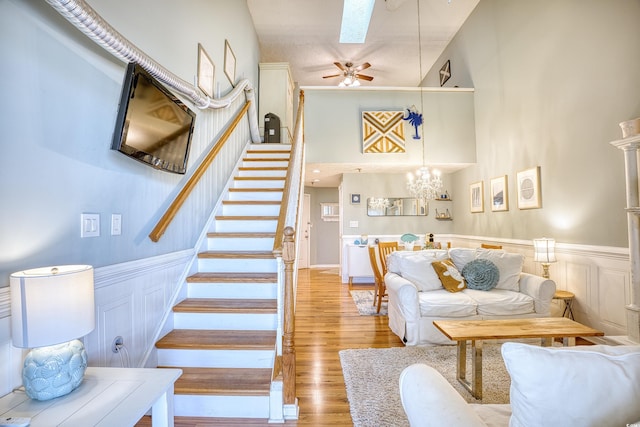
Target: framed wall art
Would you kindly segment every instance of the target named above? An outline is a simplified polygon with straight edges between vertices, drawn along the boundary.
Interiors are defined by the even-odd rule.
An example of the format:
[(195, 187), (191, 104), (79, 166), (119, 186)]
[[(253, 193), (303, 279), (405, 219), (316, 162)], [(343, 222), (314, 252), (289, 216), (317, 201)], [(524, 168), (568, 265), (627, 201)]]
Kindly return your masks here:
[(492, 211), (509, 211), (508, 198), (508, 192), (507, 175), (502, 176), (491, 179), (490, 184), (491, 207)]
[(470, 184), (469, 191), (470, 189), (470, 212), (475, 213), (484, 212), (484, 203), (483, 184), (483, 180), (475, 183)]
[(236, 58), (227, 39), (225, 40), (224, 61), (224, 70), (225, 74), (228, 78), (231, 84), (235, 86), (236, 62)]
[(443, 66), (441, 68), (439, 72), (440, 78), (440, 86), (443, 86), (448, 80), (451, 76), (451, 73), (450, 60), (447, 60)]
[(358, 193), (352, 193), (351, 195), (350, 193), (351, 204), (360, 204), (361, 200), (361, 195)]
[(540, 167), (538, 166), (533, 168), (527, 169), (517, 173), (517, 186), (518, 208), (521, 209), (530, 209), (541, 208), (542, 204), (541, 196), (540, 173)]
[(197, 85), (205, 94), (211, 98), (214, 96), (214, 87), (215, 65), (201, 44), (198, 42), (198, 52), (197, 75)]

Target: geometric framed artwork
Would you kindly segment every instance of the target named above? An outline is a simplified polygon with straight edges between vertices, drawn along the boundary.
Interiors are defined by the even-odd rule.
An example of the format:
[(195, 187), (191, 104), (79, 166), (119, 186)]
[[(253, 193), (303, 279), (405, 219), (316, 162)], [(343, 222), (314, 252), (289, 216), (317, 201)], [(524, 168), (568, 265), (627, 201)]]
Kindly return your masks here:
[(490, 183), (490, 187), (491, 207), (492, 211), (509, 211), (508, 200), (508, 194), (507, 175), (502, 176), (491, 179)]
[(405, 145), (404, 124), (403, 119), (404, 115), (404, 111), (363, 111), (362, 116), (363, 153), (405, 153)]
[(475, 183), (470, 184), (469, 188), (470, 204), (470, 212), (475, 213), (484, 212), (484, 203), (483, 184), (483, 180)]
[(224, 70), (225, 74), (228, 78), (232, 85), (235, 86), (236, 62), (236, 58), (232, 50), (228, 41), (229, 40), (225, 40), (224, 63)]
[(450, 60), (447, 60), (446, 62), (441, 68), (439, 72), (440, 76), (440, 86), (443, 86), (451, 76), (451, 73)]
[(214, 94), (214, 83), (215, 65), (201, 44), (198, 42), (198, 52), (197, 75), (197, 85), (208, 97), (213, 98)]
[(533, 168), (527, 169), (517, 173), (517, 186), (518, 208), (521, 209), (530, 209), (541, 208), (542, 204), (541, 195), (540, 172), (540, 167), (538, 166)]

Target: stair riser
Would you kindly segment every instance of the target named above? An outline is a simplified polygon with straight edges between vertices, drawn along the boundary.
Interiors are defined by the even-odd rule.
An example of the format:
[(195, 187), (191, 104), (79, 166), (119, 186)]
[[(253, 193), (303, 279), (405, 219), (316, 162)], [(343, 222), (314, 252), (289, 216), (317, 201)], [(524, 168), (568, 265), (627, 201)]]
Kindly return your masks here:
[(216, 232), (275, 232), (277, 225), (277, 220), (234, 220), (216, 220), (214, 226)]
[(239, 201), (282, 201), (283, 191), (263, 192), (258, 191), (254, 192), (236, 192), (230, 191), (229, 193), (228, 200)]
[(237, 250), (273, 250), (274, 238), (228, 238), (214, 237), (208, 239), (208, 250), (228, 250), (232, 251)]
[(273, 299), (277, 298), (277, 284), (257, 283), (188, 283), (188, 298), (211, 298), (234, 299), (245, 299), (249, 298), (258, 299)]
[(286, 178), (286, 170), (241, 170), (238, 172), (238, 176), (243, 177), (275, 177)]
[(266, 180), (254, 179), (256, 180), (250, 179), (252, 180), (234, 180), (233, 188), (284, 188), (284, 180), (280, 179), (274, 180)]
[(199, 272), (250, 272), (273, 273), (277, 271), (277, 264), (275, 259), (207, 259), (198, 259)]
[(223, 204), (222, 209), (222, 215), (229, 216), (235, 216), (239, 215), (243, 216), (247, 215), (268, 216), (279, 216), (281, 204), (259, 205), (253, 205), (249, 204), (243, 205)]
[(174, 395), (175, 416), (208, 417), (233, 418), (269, 418), (269, 396), (216, 396), (194, 395)]
[(184, 313), (178, 312), (174, 314), (174, 329), (181, 329), (220, 330), (276, 330), (277, 326), (277, 318), (276, 314), (221, 313)]
[(242, 166), (245, 167), (288, 167), (288, 161), (280, 160), (249, 160), (251, 161), (244, 160)]
[(290, 152), (286, 152), (286, 153), (274, 150), (271, 152), (266, 152), (262, 151), (258, 152), (254, 151), (247, 151), (245, 158), (274, 158), (281, 159), (290, 157)]
[(172, 349), (157, 349), (158, 366), (177, 367), (229, 368), (273, 368), (275, 355), (275, 351), (271, 350), (194, 350)]

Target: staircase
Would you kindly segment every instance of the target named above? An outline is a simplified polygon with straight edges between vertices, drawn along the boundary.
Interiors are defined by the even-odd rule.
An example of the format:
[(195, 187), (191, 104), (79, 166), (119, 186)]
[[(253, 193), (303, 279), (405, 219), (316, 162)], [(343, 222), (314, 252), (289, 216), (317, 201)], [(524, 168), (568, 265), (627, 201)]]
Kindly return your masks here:
[(197, 272), (186, 279), (186, 298), (173, 307), (173, 329), (156, 343), (159, 367), (180, 367), (184, 372), (175, 384), (175, 416), (227, 418), (282, 418), (271, 407), (282, 407), (281, 388), (271, 386), (276, 358), (278, 317), (277, 310), (277, 263), (272, 252), (288, 162), (290, 145), (276, 144), (251, 144), (242, 163), (207, 235), (207, 249), (198, 254)]

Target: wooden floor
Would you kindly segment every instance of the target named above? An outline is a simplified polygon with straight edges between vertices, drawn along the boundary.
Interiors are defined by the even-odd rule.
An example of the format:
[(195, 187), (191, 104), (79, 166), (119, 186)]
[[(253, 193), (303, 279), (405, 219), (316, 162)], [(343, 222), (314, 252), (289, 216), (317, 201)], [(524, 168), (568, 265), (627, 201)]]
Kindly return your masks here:
[[(300, 412), (298, 421), (286, 421), (285, 426), (352, 426), (342, 371), (338, 352), (343, 349), (381, 347), (401, 347), (403, 342), (388, 329), (387, 316), (360, 316), (350, 295), (346, 284), (341, 284), (337, 268), (327, 269), (301, 269), (298, 278), (295, 336), (297, 371), (297, 391)], [(227, 426), (274, 427), (265, 420), (193, 418), (175, 417), (175, 427), (210, 427)], [(136, 426), (146, 427), (151, 425), (149, 417), (144, 417)], [(373, 289), (372, 285), (354, 285), (354, 289)]]

